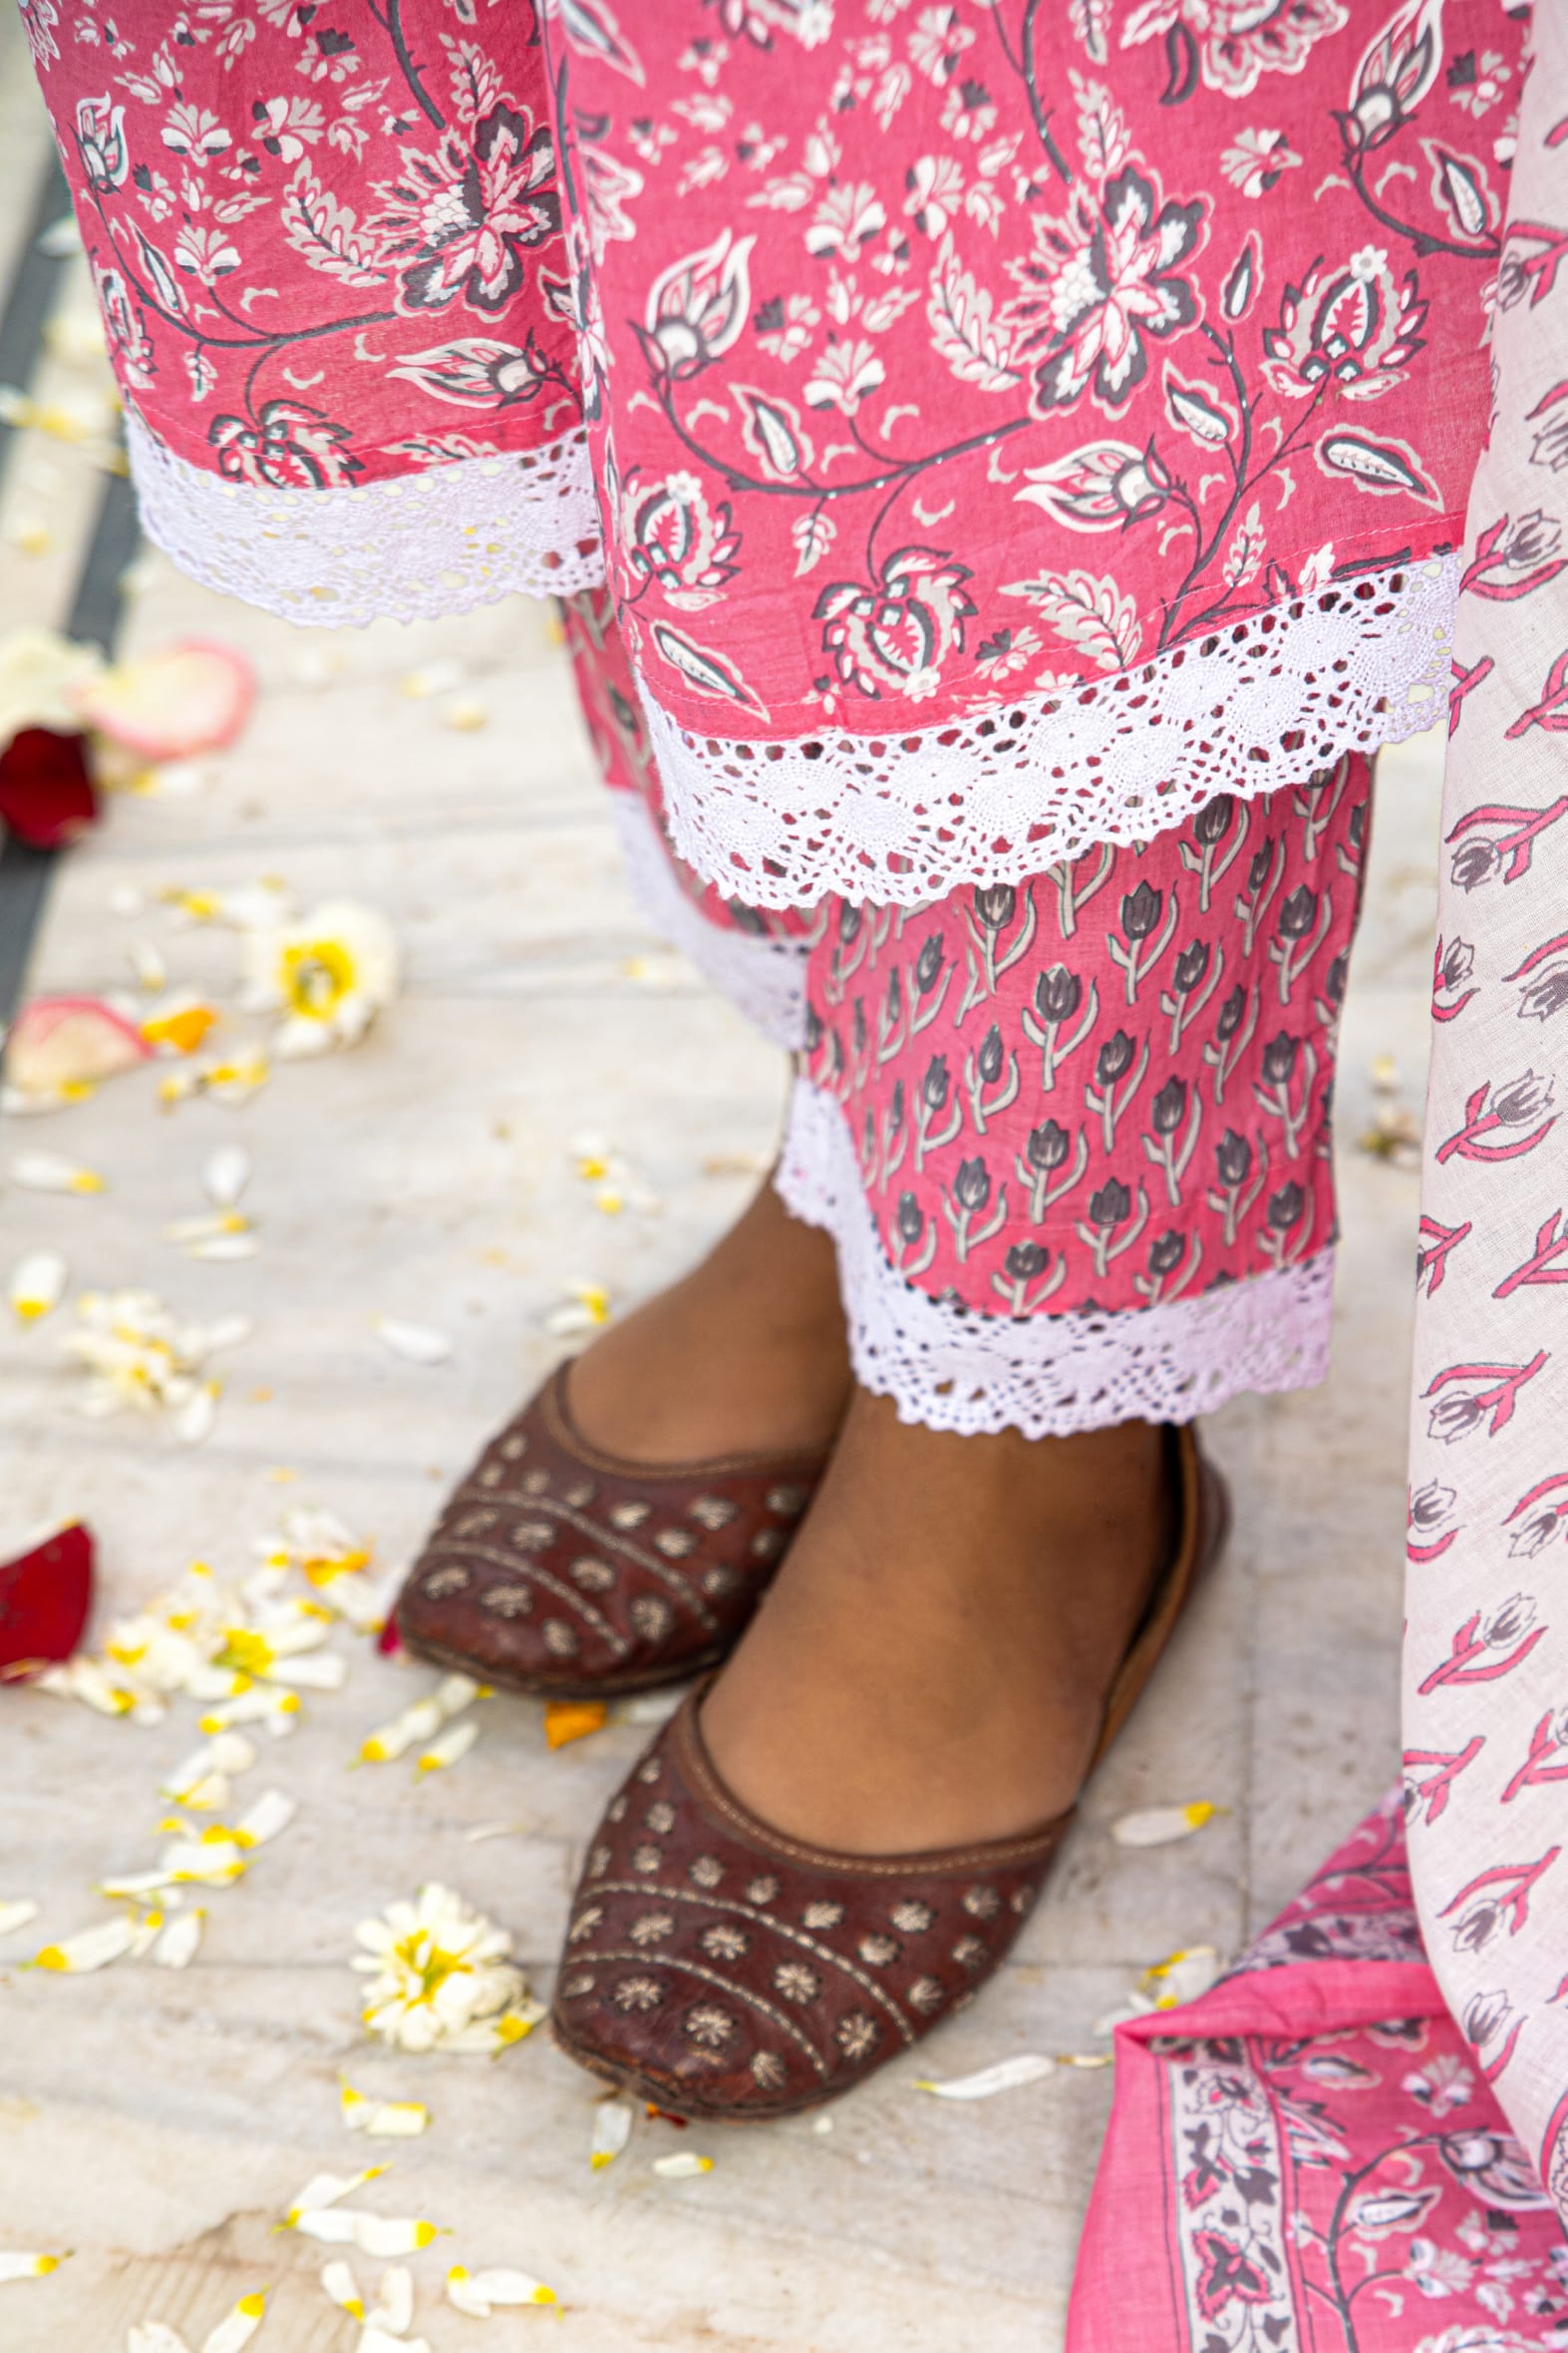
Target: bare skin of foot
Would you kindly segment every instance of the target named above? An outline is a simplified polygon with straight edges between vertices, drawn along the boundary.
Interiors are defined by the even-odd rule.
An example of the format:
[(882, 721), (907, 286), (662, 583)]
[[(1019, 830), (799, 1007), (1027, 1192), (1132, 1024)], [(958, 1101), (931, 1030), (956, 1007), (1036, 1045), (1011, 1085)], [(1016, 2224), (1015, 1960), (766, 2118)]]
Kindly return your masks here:
[(1041, 1825), (1074, 1804), (1098, 1740), (1104, 1699), (1166, 1557), (1172, 1534), (1163, 1432), (1143, 1421), (1037, 1443), (1013, 1433), (962, 1437), (899, 1423), (892, 1402), (855, 1390), (829, 1470), (773, 1588), (703, 1706), (703, 1732), (721, 1779), (770, 1827), (812, 1844), (857, 1854), (910, 1852), (1017, 1835)]
[(832, 1441), (850, 1395), (851, 1381), (832, 1241), (825, 1234), (791, 1216), (769, 1181), (698, 1268), (611, 1327), (573, 1362), (566, 1391), (572, 1420), (589, 1443), (624, 1461), (653, 1465), (714, 1461), (741, 1454), (823, 1449)]

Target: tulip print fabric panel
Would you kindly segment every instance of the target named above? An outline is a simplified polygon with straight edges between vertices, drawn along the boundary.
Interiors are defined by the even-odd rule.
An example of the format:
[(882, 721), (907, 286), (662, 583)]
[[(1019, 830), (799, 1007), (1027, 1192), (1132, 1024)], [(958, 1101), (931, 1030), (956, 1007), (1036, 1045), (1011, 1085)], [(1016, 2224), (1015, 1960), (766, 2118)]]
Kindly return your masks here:
[(1457, 631), (1443, 818), (1412, 1418), (1405, 1715), (1412, 1863), (1432, 1965), (1471, 2048), (1568, 2219), (1568, 1181), (1563, 1114), (1568, 1107), (1568, 14), (1539, 9), (1497, 293), (1494, 415), (1472, 494)]
[(1333, 1243), (1335, 1215), (1329, 1121), (1337, 1027), (1360, 898), (1371, 787), (1369, 763), (1349, 754), (1317, 785), (1244, 802), (1222, 797), (1142, 849), (1101, 847), (1023, 882), (965, 889), (917, 910), (832, 904), (807, 968), (806, 1076), (843, 1111), (884, 1257), (896, 1278), (975, 1316), (1009, 1320), (1090, 1308), (1140, 1311), (1304, 1264)]
[(1376, 1812), (1261, 1937), (1230, 1976), (1193, 2004), (1118, 2027), (1115, 2106), (1081, 2246), (1069, 2326), (1068, 2353), (1521, 2353), (1568, 2343), (1568, 2250), (1550, 2200), (1423, 1959), (1407, 1870), (1397, 1800)]

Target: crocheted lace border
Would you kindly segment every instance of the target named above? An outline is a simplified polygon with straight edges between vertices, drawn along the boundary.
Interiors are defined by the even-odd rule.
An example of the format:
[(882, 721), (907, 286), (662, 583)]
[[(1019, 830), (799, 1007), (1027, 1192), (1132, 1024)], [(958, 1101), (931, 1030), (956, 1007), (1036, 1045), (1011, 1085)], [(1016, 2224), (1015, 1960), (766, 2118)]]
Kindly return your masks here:
[(580, 428), (535, 452), (460, 460), (360, 487), (310, 490), (230, 482), (177, 456), (157, 440), (132, 411), (126, 421), (132, 474), (145, 532), (184, 571), (203, 583), (298, 624), (337, 627), (390, 617), (409, 622), (461, 612), (514, 593), (564, 596), (602, 583), (604, 571), (599, 519), (586, 438)]
[(683, 953), (699, 972), (773, 1043), (792, 1052), (803, 1044), (805, 1031), (804, 943), (763, 937), (713, 922), (681, 887), (654, 816), (639, 794), (619, 788), (610, 794), (633, 899), (651, 929)]
[(959, 885), (1016, 882), (1102, 842), (1134, 844), (1188, 819), (1218, 793), (1254, 796), (1304, 781), (1351, 749), (1369, 751), (1431, 726), (1447, 692), (1459, 558), (1451, 554), (1412, 562), (1296, 599), (1105, 680), (1000, 703), (978, 716), (879, 737), (838, 732), (783, 741), (706, 739), (675, 720), (640, 680), (673, 842), (702, 877), (760, 907), (810, 906), (827, 893), (904, 905), (937, 899)]
[(1327, 1373), (1334, 1252), (1193, 1297), (1119, 1313), (1081, 1311), (1011, 1320), (975, 1314), (923, 1293), (894, 1272), (884, 1254), (864, 1196), (848, 1124), (835, 1100), (797, 1078), (776, 1183), (788, 1209), (834, 1238), (856, 1379), (872, 1392), (894, 1398), (900, 1420), (965, 1435), (1016, 1429), (1029, 1439), (1066, 1435), (1138, 1417), (1159, 1422), (1186, 1422), (1241, 1393), (1282, 1391), (1314, 1385)]

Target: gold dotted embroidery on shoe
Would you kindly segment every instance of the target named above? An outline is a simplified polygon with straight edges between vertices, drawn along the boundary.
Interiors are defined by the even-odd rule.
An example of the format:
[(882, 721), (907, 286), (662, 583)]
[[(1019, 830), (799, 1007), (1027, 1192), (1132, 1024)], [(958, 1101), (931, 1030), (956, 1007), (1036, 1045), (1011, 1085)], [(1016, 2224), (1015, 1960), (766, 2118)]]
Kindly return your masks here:
[(776, 1485), (767, 1492), (765, 1501), (769, 1510), (784, 1517), (797, 1517), (803, 1511), (808, 1500), (808, 1491), (793, 1485)]
[(689, 1866), (688, 1875), (695, 1884), (707, 1890), (717, 1886), (723, 1878), (723, 1865), (715, 1856), (702, 1855), (695, 1858)]
[(688, 2036), (701, 2047), (711, 2050), (720, 2049), (736, 2033), (736, 2021), (729, 2013), (712, 2003), (703, 2003), (688, 2013), (684, 2022)]
[(746, 1890), (748, 1901), (760, 1907), (765, 1907), (772, 1903), (779, 1893), (780, 1883), (777, 1877), (765, 1874), (750, 1881)]
[(573, 1628), (563, 1620), (553, 1618), (545, 1621), (541, 1630), (545, 1647), (556, 1657), (569, 1658), (576, 1655), (579, 1647), (578, 1638)]
[(941, 2006), (944, 1996), (940, 1982), (932, 1976), (921, 1976), (909, 1987), (905, 1998), (910, 2006), (922, 2015), (928, 2014)]
[(921, 1934), (932, 1925), (934, 1914), (928, 1905), (916, 1899), (904, 1899), (892, 1906), (889, 1916), (893, 1926), (907, 1935)]
[(774, 1970), (773, 1985), (782, 1997), (797, 2004), (804, 2004), (814, 2000), (820, 1989), (820, 1980), (816, 1972), (801, 1961), (785, 1961)]
[(650, 1513), (651, 1506), (644, 1502), (628, 1501), (611, 1506), (607, 1516), (615, 1528), (622, 1531), (634, 1530), (646, 1520)]
[(988, 1920), (996, 1916), (1001, 1907), (1001, 1897), (997, 1889), (990, 1885), (979, 1885), (965, 1891), (961, 1899), (964, 1910), (973, 1917), (983, 1920)]
[(897, 1939), (882, 1933), (869, 1933), (860, 1938), (857, 1948), (860, 1957), (869, 1965), (875, 1967), (886, 1967), (897, 1959), (902, 1949)]
[(563, 1500), (570, 1509), (585, 1510), (594, 1502), (597, 1491), (593, 1483), (588, 1481), (577, 1481), (563, 1488)]
[(500, 1513), (494, 1509), (486, 1507), (467, 1512), (457, 1520), (450, 1532), (456, 1540), (467, 1540), (478, 1537), (494, 1525)]
[(738, 1507), (731, 1501), (717, 1497), (704, 1496), (695, 1500), (689, 1508), (689, 1515), (710, 1531), (717, 1532), (732, 1522), (738, 1514)]
[(470, 1571), (455, 1564), (439, 1567), (428, 1573), (422, 1581), (421, 1589), (427, 1597), (439, 1601), (466, 1590), (471, 1581)]
[(688, 1557), (696, 1548), (697, 1539), (689, 1530), (682, 1528), (666, 1528), (658, 1531), (653, 1538), (656, 1548), (667, 1557), (677, 1559)]
[(568, 1931), (568, 1942), (574, 1944), (583, 1942), (593, 1933), (605, 1916), (601, 1905), (590, 1905), (578, 1913), (572, 1922)]
[(527, 1450), (528, 1442), (527, 1437), (519, 1432), (513, 1432), (501, 1441), (498, 1450), (504, 1460), (511, 1462), (521, 1459)]
[(608, 1591), (617, 1581), (616, 1572), (610, 1564), (592, 1556), (583, 1556), (574, 1561), (569, 1568), (568, 1573), (573, 1583), (584, 1592), (594, 1593)]
[(644, 1818), (647, 1828), (658, 1836), (665, 1836), (674, 1828), (677, 1818), (675, 1809), (668, 1801), (659, 1800), (649, 1807)]
[(787, 2072), (784, 2062), (775, 2053), (768, 2051), (759, 2051), (751, 2058), (750, 2071), (754, 2081), (761, 2090), (776, 2090), (785, 2082)]
[(986, 1948), (981, 1938), (971, 1935), (967, 1935), (960, 1938), (952, 1949), (952, 1958), (961, 1966), (967, 1969), (975, 1969), (982, 1965), (986, 1957)]
[(700, 1939), (701, 1947), (709, 1956), (719, 1960), (736, 1961), (743, 1957), (749, 1948), (750, 1940), (744, 1930), (730, 1923), (719, 1923), (705, 1930)]
[(872, 2019), (863, 2012), (856, 2011), (845, 2014), (837, 2023), (834, 2030), (834, 2038), (850, 2063), (858, 2063), (875, 2047), (879, 2038), (877, 2028)]
[(750, 1548), (752, 1555), (761, 1561), (771, 1561), (780, 1557), (784, 1550), (787, 1539), (785, 1531), (780, 1528), (764, 1528), (754, 1535)]
[(515, 1523), (510, 1532), (510, 1540), (515, 1548), (530, 1552), (541, 1550), (551, 1542), (555, 1531), (553, 1523), (547, 1520), (532, 1519)]
[(536, 1469), (525, 1474), (521, 1482), (522, 1490), (525, 1494), (536, 1497), (548, 1492), (550, 1482), (548, 1473), (541, 1469)]
[(843, 1904), (833, 1901), (817, 1899), (807, 1902), (801, 1914), (803, 1924), (806, 1928), (819, 1931), (832, 1929), (838, 1925), (844, 1916)]
[(631, 1858), (631, 1868), (641, 1874), (651, 1874), (659, 1868), (661, 1857), (660, 1851), (655, 1846), (643, 1845), (634, 1849)]
[(633, 1921), (628, 1932), (633, 1942), (640, 1947), (651, 1945), (665, 1940), (674, 1932), (675, 1922), (670, 1913), (654, 1912), (641, 1915)]
[(664, 1998), (663, 1990), (657, 1980), (647, 1976), (637, 1976), (621, 1980), (612, 1987), (610, 1997), (617, 2007), (626, 2012), (647, 2012), (658, 2007)]
[(667, 1634), (674, 1621), (674, 1610), (668, 1602), (657, 1595), (635, 1595), (629, 1603), (628, 1615), (633, 1628), (648, 1641), (657, 1641)]
[(478, 1597), (478, 1606), (491, 1614), (507, 1619), (515, 1619), (527, 1615), (532, 1609), (532, 1596), (527, 1587), (513, 1584), (499, 1584), (490, 1587)]

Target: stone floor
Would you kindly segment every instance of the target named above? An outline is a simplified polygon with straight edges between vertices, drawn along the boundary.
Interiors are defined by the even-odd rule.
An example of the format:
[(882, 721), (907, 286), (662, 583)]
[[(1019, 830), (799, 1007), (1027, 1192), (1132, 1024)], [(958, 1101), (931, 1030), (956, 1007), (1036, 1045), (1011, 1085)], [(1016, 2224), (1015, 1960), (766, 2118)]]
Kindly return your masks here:
[[(1238, 1499), (1238, 1535), (1143, 1710), (1093, 1788), (1053, 1892), (987, 1999), (812, 2130), (808, 2122), (688, 2137), (717, 2161), (695, 2182), (654, 2176), (674, 2132), (649, 2122), (605, 2173), (587, 2164), (595, 2088), (537, 2035), (498, 2061), (379, 2057), (363, 2045), (347, 1963), (356, 1920), (436, 1876), (504, 1922), (545, 1990), (583, 1831), (647, 1733), (627, 1722), (549, 1755), (534, 1706), (487, 1702), (477, 1749), (451, 1774), (345, 1770), (362, 1736), (429, 1680), (349, 1640), (350, 1676), (254, 1774), (299, 1799), (299, 1818), (239, 1886), (214, 1897), (201, 1954), (182, 1975), (128, 1962), (80, 1980), (25, 1971), (18, 1958), (102, 1913), (93, 1882), (149, 1859), (161, 1775), (194, 1739), (189, 1703), (148, 1730), (23, 1691), (2, 1695), (8, 1765), (0, 1890), (44, 1905), (0, 1963), (0, 2245), (75, 2247), (52, 2279), (0, 2289), (3, 2353), (120, 2345), (129, 2324), (157, 2314), (199, 2337), (241, 2291), (273, 2288), (260, 2346), (324, 2353), (353, 2339), (316, 2284), (320, 2250), (272, 2225), (306, 2175), (365, 2162), (337, 2121), (336, 2077), (431, 2103), (436, 2123), (365, 2201), (453, 2226), (470, 2263), (517, 2262), (553, 2283), (561, 2307), (489, 2322), (497, 2349), (544, 2330), (563, 2353), (768, 2346), (802, 2353), (1039, 2353), (1059, 2345), (1077, 2232), (1110, 2092), (1106, 2073), (1069, 2073), (981, 2106), (934, 2103), (912, 2085), (1023, 2051), (1087, 2049), (1093, 2022), (1149, 1960), (1200, 1940), (1235, 1951), (1394, 1775), (1405, 1390), (1416, 1178), (1354, 1148), (1373, 1113), (1372, 1063), (1389, 1054), (1418, 1103), (1439, 752), (1427, 741), (1386, 760), (1367, 920), (1346, 1025), (1340, 1149), (1344, 1226), (1335, 1378), (1319, 1393), (1228, 1408), (1210, 1432)], [(155, 939), (176, 980), (232, 995), (233, 934), (180, 925), (154, 893), (283, 876), (300, 897), (363, 896), (392, 916), (407, 950), (406, 993), (363, 1046), (282, 1069), (247, 1106), (157, 1110), (150, 1070), (0, 1139), (0, 1178), (19, 1150), (48, 1144), (104, 1171), (109, 1190), (87, 1200), (0, 1189), (3, 1260), (46, 1242), (69, 1253), (75, 1288), (146, 1285), (187, 1316), (250, 1315), (212, 1438), (192, 1450), (139, 1420), (82, 1421), (58, 1347), (71, 1310), (0, 1336), (0, 1557), (37, 1521), (80, 1513), (100, 1537), (105, 1610), (163, 1588), (193, 1555), (235, 1572), (286, 1503), (319, 1502), (373, 1533), (383, 1562), (403, 1558), (479, 1435), (552, 1358), (546, 1318), (579, 1276), (629, 1302), (688, 1261), (735, 1211), (776, 1139), (782, 1062), (636, 922), (546, 616), (516, 601), (440, 627), (306, 634), (205, 594), (153, 557), (138, 564), (127, 643), (211, 634), (244, 649), (261, 678), (253, 724), (196, 797), (122, 798), (58, 876), (32, 970), (36, 991), (126, 988), (133, 941)], [(0, 629), (64, 612), (93, 481), (79, 450), (21, 433), (0, 486)], [(161, 1237), (165, 1222), (201, 1207), (197, 1172), (216, 1143), (248, 1146), (263, 1252), (245, 1264), (197, 1263)], [(1189, 1844), (1133, 1854), (1111, 1845), (1106, 1824), (1130, 1805), (1199, 1797), (1231, 1809)], [(599, 1130), (633, 1161), (661, 1207), (604, 1217), (573, 1171), (569, 1143)], [(441, 1326), (458, 1344), (440, 1367), (395, 1360), (371, 1330), (382, 1313)], [(488, 720), (469, 733), (444, 724), (452, 694), (410, 701), (399, 680), (449, 658)], [(421, 2257), (418, 2320), (438, 2353), (480, 2337), (437, 2299), (442, 2246)], [(31, 169), (42, 135), (6, 76), (9, 172)], [(45, 512), (53, 545), (26, 557), (8, 534)], [(519, 1828), (480, 1845), (465, 1834), (494, 1821)]]

